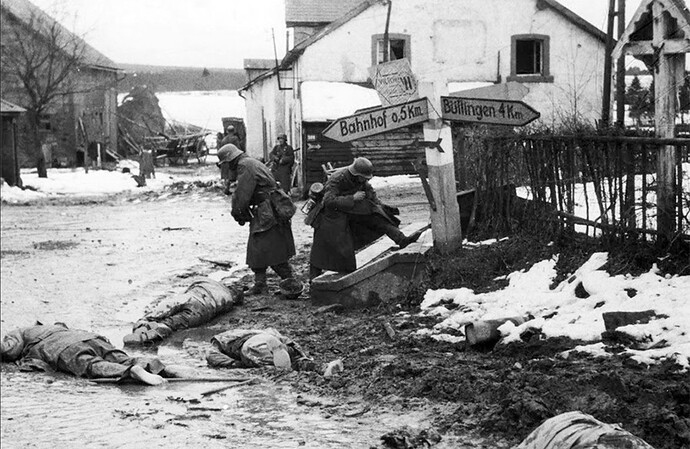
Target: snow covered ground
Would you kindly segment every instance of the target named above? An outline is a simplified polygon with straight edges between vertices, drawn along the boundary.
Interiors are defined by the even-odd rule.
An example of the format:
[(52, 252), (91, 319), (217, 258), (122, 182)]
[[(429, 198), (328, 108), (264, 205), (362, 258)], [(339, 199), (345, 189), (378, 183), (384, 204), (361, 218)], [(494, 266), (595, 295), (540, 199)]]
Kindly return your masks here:
[[(195, 180), (206, 182), (219, 179), (219, 174), (213, 171), (207, 175), (190, 177), (180, 174), (164, 173), (158, 172), (156, 178), (146, 180), (147, 185), (139, 188), (131, 175), (139, 173), (139, 163), (131, 160), (122, 160), (113, 171), (92, 169), (87, 173), (81, 168), (48, 169), (48, 178), (39, 178), (35, 169), (22, 169), (21, 176), (25, 188), (10, 187), (3, 181), (0, 187), (0, 198), (3, 203), (14, 204), (28, 204), (34, 201), (51, 198), (70, 197), (95, 197), (127, 192), (143, 192), (161, 190), (175, 182)], [(376, 189), (388, 187), (422, 185), (418, 177), (403, 175), (387, 177), (374, 177), (370, 182)], [(204, 163), (212, 166), (218, 161), (214, 155), (209, 155)], [(129, 168), (130, 172), (122, 173), (123, 168)]]
[[(0, 197), (3, 203), (16, 204), (26, 204), (39, 200), (64, 197), (97, 197), (126, 192), (143, 192), (163, 189), (166, 186), (178, 181), (185, 181), (186, 177), (167, 174), (160, 174), (154, 179), (147, 179), (147, 185), (139, 188), (131, 175), (139, 173), (138, 163), (133, 161), (124, 161), (115, 171), (90, 169), (87, 174), (83, 168), (49, 168), (47, 178), (39, 178), (35, 169), (25, 169), (20, 173), (25, 189), (9, 186), (3, 181), (0, 190)], [(121, 169), (125, 167), (131, 168), (129, 173), (123, 173)], [(209, 180), (219, 177), (209, 175)]]
[[(652, 310), (657, 317), (644, 324), (633, 324), (620, 327), (616, 330), (633, 338), (638, 343), (636, 349), (628, 348), (623, 351), (641, 363), (653, 364), (670, 358), (687, 370), (690, 366), (690, 276), (661, 276), (655, 268), (639, 276), (624, 275), (612, 276), (600, 269), (607, 261), (607, 253), (596, 253), (571, 276), (552, 290), (550, 286), (557, 273), (555, 269), (557, 258), (541, 261), (526, 271), (513, 272), (506, 277), (510, 284), (502, 290), (478, 294), (467, 288), (448, 290), (428, 290), (421, 305), (423, 314), (438, 316), (441, 320), (433, 330), (424, 332), (443, 340), (458, 338), (445, 334), (450, 329), (463, 331), (466, 325), (474, 322), (519, 317), (527, 321), (518, 325), (509, 321), (500, 327), (502, 343), (516, 342), (527, 329), (538, 330), (546, 338), (563, 336), (591, 343), (577, 347), (574, 351), (586, 352), (598, 356), (608, 356), (607, 346), (601, 342), (601, 335), (605, 330), (602, 314), (608, 312), (639, 312)], [(585, 298), (575, 292), (579, 284), (590, 295)]]

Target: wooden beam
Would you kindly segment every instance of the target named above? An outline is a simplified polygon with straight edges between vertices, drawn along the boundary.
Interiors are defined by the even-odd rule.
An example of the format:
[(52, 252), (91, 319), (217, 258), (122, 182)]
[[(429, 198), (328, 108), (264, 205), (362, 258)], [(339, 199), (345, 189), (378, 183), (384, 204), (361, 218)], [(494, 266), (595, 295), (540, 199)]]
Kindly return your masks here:
[[(677, 54), (690, 53), (690, 40), (686, 39), (673, 39), (669, 40), (665, 40), (659, 54)], [(634, 41), (625, 45), (624, 50), (625, 54), (634, 56), (647, 55), (651, 55), (656, 54), (653, 45), (653, 41)]]
[[(658, 137), (667, 138), (674, 138), (678, 87), (680, 80), (678, 75), (684, 69), (685, 54), (662, 54), (656, 59), (655, 76), (655, 119), (656, 133)], [(663, 245), (672, 241), (675, 230), (675, 198), (674, 191), (676, 179), (675, 173), (676, 147), (669, 145), (660, 148), (658, 157), (657, 172), (657, 229), (660, 234), (658, 242)], [(660, 49), (665, 43), (670, 25), (670, 17), (664, 13), (664, 7), (655, 1), (653, 5), (653, 46)]]

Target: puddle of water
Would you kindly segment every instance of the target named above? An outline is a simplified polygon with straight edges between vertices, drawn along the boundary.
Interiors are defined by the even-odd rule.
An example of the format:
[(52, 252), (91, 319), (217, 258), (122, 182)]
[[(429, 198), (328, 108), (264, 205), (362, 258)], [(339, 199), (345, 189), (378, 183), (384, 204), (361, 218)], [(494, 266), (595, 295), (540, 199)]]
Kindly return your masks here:
[[(20, 372), (12, 365), (3, 365), (0, 375), (0, 407), (3, 447), (140, 447), (173, 449), (190, 447), (298, 448), (316, 448), (369, 447), (378, 444), (381, 435), (403, 425), (416, 427), (424, 417), (415, 412), (391, 413), (384, 411), (370, 411), (358, 417), (348, 418), (334, 408), (309, 407), (297, 403), (298, 393), (289, 386), (265, 380), (256, 385), (246, 385), (204, 397), (200, 394), (228, 384), (205, 382), (172, 382), (159, 387), (148, 387), (136, 385), (98, 385), (62, 374)], [(204, 362), (175, 346), (165, 345), (152, 352), (126, 349), (132, 355), (157, 355), (165, 363), (195, 366), (202, 376), (225, 376), (229, 371), (209, 369)], [(106, 328), (103, 333), (113, 341), (121, 341), (123, 328)], [(234, 369), (231, 375), (240, 376), (245, 373)]]
[(2, 385), (0, 396), (3, 447), (165, 447), (169, 449), (192, 447), (292, 448), (296, 447), (317, 448), (368, 447), (377, 443), (380, 436), (394, 426), (416, 424), (418, 416), (395, 416), (393, 422), (371, 412), (359, 418), (347, 418), (297, 404), (297, 394), (290, 387), (265, 381), (257, 385), (241, 387), (203, 398), (200, 393), (219, 387), (218, 383), (170, 383), (160, 387), (97, 385), (67, 376), (20, 372), (3, 368), (0, 378)]

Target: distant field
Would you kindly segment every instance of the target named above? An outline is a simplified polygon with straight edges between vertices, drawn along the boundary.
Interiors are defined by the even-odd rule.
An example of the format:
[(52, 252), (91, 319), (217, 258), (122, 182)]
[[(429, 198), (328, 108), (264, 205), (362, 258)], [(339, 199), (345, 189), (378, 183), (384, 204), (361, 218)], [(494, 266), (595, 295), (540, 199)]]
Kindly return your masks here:
[(125, 73), (124, 79), (118, 83), (118, 93), (129, 93), (134, 85), (146, 85), (152, 87), (157, 92), (209, 91), (224, 90), (237, 90), (247, 82), (247, 77), (244, 69), (185, 67), (138, 65), (129, 64), (117, 64)]

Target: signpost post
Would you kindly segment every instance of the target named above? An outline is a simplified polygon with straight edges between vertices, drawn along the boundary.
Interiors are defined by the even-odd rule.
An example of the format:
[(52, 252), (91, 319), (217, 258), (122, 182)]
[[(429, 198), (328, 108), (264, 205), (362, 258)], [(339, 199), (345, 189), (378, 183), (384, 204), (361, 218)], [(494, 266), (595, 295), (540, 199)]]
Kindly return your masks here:
[[(424, 82), (417, 85), (406, 61), (401, 63), (390, 63), (382, 64), (372, 68), (372, 78), (384, 106), (337, 119), (322, 132), (324, 136), (339, 142), (348, 142), (420, 123), (424, 124), (424, 141), (428, 171), (429, 187), (433, 201), (431, 216), (434, 245), (441, 253), (449, 253), (461, 246), (462, 239), (453, 154), (451, 129), (442, 119), (457, 121), (515, 126), (523, 126), (541, 115), (531, 107), (520, 101), (452, 97), (440, 95), (447, 92), (446, 84), (439, 82)], [(418, 89), (426, 97), (390, 106), (390, 101), (416, 97)], [(429, 119), (429, 101), (434, 101), (434, 110), (441, 111), (439, 118)]]
[[(423, 126), (424, 140), (428, 142), (437, 142), (440, 147), (427, 147), (425, 151), (428, 173), (428, 180), (436, 208), (431, 209), (431, 223), (434, 242), (434, 247), (443, 254), (448, 254), (460, 247), (462, 243), (462, 234), (456, 184), (451, 129), (440, 117), (426, 121)], [(433, 101), (434, 108), (437, 112), (440, 107), (439, 99), (443, 93), (447, 94), (447, 88), (445, 83), (438, 81), (434, 82), (422, 82), (419, 86), (421, 95), (425, 95)]]
[(424, 122), (428, 120), (428, 105), (426, 97), (406, 103), (360, 112), (350, 116), (337, 119), (322, 132), (324, 136), (340, 142), (347, 142)]
[(516, 126), (523, 126), (540, 117), (540, 113), (521, 101), (453, 97), (441, 96), (441, 116), (445, 119), (453, 121), (457, 121), (477, 123)]

